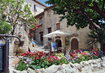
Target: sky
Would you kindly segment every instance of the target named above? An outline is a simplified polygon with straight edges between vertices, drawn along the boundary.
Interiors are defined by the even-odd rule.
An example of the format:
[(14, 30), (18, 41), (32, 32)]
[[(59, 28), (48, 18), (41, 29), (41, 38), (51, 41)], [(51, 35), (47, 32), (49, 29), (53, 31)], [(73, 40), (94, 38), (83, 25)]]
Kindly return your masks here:
[(45, 1), (49, 1), (47, 0), (36, 0), (38, 1), (46, 6), (51, 6), (47, 4), (45, 4)]

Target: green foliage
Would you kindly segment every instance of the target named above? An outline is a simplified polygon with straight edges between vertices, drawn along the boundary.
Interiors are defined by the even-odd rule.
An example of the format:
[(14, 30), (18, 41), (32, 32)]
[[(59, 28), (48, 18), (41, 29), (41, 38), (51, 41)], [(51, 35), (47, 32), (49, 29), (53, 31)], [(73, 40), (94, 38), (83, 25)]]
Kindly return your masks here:
[[(103, 20), (105, 19), (104, 15), (105, 15), (105, 2), (102, 2), (105, 0), (47, 0), (45, 3), (53, 5), (56, 5), (56, 7), (52, 9), (55, 11), (60, 15), (60, 14), (64, 16), (59, 17), (61, 18), (60, 21), (64, 19), (67, 19), (67, 25), (70, 26), (68, 25), (73, 26), (74, 24), (77, 28), (77, 29), (86, 27), (88, 25), (92, 28), (96, 28), (96, 25), (98, 26), (101, 26), (98, 24), (103, 23), (98, 21), (103, 19), (101, 18), (104, 18)], [(96, 24), (95, 26), (94, 23)]]
[(11, 23), (9, 24), (12, 25), (13, 29), (12, 28), (12, 33), (14, 33), (15, 26), (18, 25), (25, 25), (30, 26), (31, 24), (35, 24), (36, 22), (36, 20), (33, 16), (30, 9), (30, 5), (28, 4), (27, 4), (23, 6), (24, 0), (9, 0), (5, 1), (2, 1), (0, 4), (0, 17), (1, 15), (0, 20), (1, 20), (5, 22)]
[(8, 34), (11, 29), (11, 25), (6, 22), (4, 22), (0, 21), (0, 34)]
[(95, 30), (90, 31), (89, 35), (88, 33), (88, 37), (93, 38), (91, 39), (95, 39), (91, 41), (91, 42), (95, 43), (93, 42), (105, 43), (105, 30), (101, 29), (99, 29)]

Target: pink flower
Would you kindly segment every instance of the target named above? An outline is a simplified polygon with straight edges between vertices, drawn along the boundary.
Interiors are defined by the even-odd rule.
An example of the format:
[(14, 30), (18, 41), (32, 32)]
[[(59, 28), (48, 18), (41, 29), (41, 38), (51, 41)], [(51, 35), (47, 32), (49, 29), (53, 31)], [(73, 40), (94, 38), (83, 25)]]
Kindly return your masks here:
[(77, 58), (76, 54), (73, 54), (74, 57)]
[(54, 60), (53, 63), (54, 65)]
[(27, 51), (27, 55), (28, 54), (31, 52)]
[(81, 54), (86, 55), (86, 53), (84, 52)]
[(91, 58), (90, 56), (89, 59)]

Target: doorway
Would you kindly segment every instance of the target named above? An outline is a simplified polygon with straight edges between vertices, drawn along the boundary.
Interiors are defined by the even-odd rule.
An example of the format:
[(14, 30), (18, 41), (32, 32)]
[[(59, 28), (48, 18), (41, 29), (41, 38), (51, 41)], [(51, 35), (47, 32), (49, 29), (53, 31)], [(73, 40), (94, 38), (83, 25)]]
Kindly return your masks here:
[(78, 50), (78, 40), (75, 38), (74, 37), (71, 41), (71, 50)]
[(57, 48), (57, 52), (61, 52), (61, 49), (58, 49), (62, 47), (62, 43), (60, 39), (57, 39), (56, 42)]
[(43, 32), (40, 32), (40, 39), (41, 43), (39, 44), (43, 45)]

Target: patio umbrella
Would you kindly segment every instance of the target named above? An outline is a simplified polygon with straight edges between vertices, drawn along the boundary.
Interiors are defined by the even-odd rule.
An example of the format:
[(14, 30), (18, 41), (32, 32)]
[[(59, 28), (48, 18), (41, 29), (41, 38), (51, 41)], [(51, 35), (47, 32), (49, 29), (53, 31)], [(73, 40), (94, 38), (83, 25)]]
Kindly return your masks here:
[(59, 36), (61, 36), (64, 35), (62, 36), (69, 35), (71, 34), (67, 33), (61, 31), (57, 30), (55, 31), (50, 33), (43, 36), (44, 37), (48, 37), (49, 38)]

